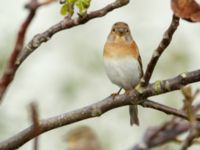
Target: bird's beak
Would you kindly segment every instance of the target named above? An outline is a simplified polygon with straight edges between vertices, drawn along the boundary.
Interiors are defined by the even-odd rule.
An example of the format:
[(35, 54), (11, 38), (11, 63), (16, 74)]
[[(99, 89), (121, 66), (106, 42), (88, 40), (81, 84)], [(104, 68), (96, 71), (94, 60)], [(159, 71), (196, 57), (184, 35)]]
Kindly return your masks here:
[(122, 36), (124, 32), (124, 29), (123, 28), (119, 28), (118, 31), (119, 35)]

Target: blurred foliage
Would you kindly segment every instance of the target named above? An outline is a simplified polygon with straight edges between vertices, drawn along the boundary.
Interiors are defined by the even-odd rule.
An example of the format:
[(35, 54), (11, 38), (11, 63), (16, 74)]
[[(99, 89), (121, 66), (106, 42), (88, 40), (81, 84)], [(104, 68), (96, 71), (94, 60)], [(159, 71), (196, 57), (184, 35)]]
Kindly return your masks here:
[(161, 76), (167, 77), (172, 76), (174, 76), (181, 72), (186, 72), (189, 67), (190, 61), (189, 54), (183, 50), (185, 48), (174, 48), (176, 49), (167, 50), (168, 52), (159, 60), (162, 60), (158, 63), (158, 67), (156, 68)]
[[(70, 79), (64, 82), (66, 83), (60, 88), (62, 88), (61, 90), (62, 94), (63, 92), (65, 96), (66, 95), (67, 97), (74, 98), (76, 95), (78, 90), (82, 88), (83, 88), (83, 81), (79, 81), (79, 80), (75, 78), (73, 79), (74, 78)], [(71, 100), (75, 101), (73, 99)]]
[(84, 51), (80, 50), (83, 49), (84, 45), (83, 47), (79, 49), (78, 51), (74, 51), (74, 60), (77, 65), (84, 70), (91, 73), (98, 74), (101, 72), (102, 72), (103, 68), (102, 60), (100, 59), (102, 59), (102, 55), (99, 55), (99, 53), (91, 47), (87, 46), (88, 47), (83, 50)]
[[(0, 131), (1, 135), (0, 133), (0, 139), (3, 139), (5, 134), (9, 131), (6, 130), (8, 129), (5, 124), (6, 121), (7, 123), (7, 119), (0, 119)], [(0, 118), (5, 118), (5, 115), (3, 111), (0, 111)]]
[[(76, 45), (76, 48), (72, 51), (73, 61), (72, 63), (79, 68), (80, 73), (78, 73), (78, 76), (72, 76), (66, 80), (61, 88), (61, 92), (66, 96), (72, 98), (74, 98), (77, 94), (78, 91), (89, 86), (87, 85), (91, 83), (91, 74), (94, 78), (101, 73), (104, 73), (103, 68), (102, 60), (101, 60), (102, 55), (101, 55), (89, 45), (84, 45), (84, 43), (83, 43)], [(89, 73), (89, 77), (88, 75)]]
[(66, 138), (65, 140), (68, 146), (68, 149), (73, 150), (102, 150), (100, 140), (99, 142), (98, 136), (93, 128), (89, 126), (79, 126), (77, 127), (72, 129), (66, 134)]
[(72, 15), (74, 14), (74, 6), (78, 8), (79, 12), (78, 12), (81, 16), (85, 14), (90, 5), (91, 1), (92, 0), (63, 0), (65, 1), (61, 2), (63, 4), (60, 11), (61, 15), (65, 16), (69, 14)]

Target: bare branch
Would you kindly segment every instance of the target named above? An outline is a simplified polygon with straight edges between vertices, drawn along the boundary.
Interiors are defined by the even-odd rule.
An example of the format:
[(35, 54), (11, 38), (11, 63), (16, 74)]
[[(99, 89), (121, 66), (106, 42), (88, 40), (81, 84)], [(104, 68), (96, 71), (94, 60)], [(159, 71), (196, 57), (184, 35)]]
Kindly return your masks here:
[(34, 0), (33, 1), (33, 5), (28, 4), (27, 8), (31, 7), (30, 11), (31, 10), (29, 15), (24, 23), (21, 27), (22, 32), (21, 30), (19, 33), (18, 38), (20, 42), (17, 41), (16, 46), (16, 48), (13, 53), (6, 68), (2, 77), (0, 81), (0, 103), (2, 100), (2, 98), (5, 92), (9, 85), (12, 81), (17, 70), (17, 69), (26, 58), (44, 42), (46, 42), (56, 33), (60, 31), (80, 25), (85, 23), (95, 18), (105, 16), (105, 15), (113, 10), (123, 6), (129, 3), (129, 0), (117, 0), (113, 3), (109, 4), (103, 8), (96, 11), (94, 11), (84, 15), (83, 17), (79, 17), (74, 19), (69, 18), (71, 17), (66, 17), (61, 21), (44, 32), (36, 35), (33, 38), (28, 44), (21, 52), (21, 50), (23, 47), (24, 38), (27, 28), (35, 14), (36, 9), (40, 6), (42, 6), (48, 4), (55, 0), (48, 0), (51, 2), (46, 2), (39, 4), (34, 2)]
[[(161, 125), (156, 127), (151, 127), (148, 129), (146, 131), (143, 137), (144, 138), (142, 143), (138, 144), (137, 144), (130, 150), (148, 150), (155, 147), (160, 146), (168, 142), (173, 141), (177, 142), (177, 137), (182, 134), (186, 132), (191, 128), (191, 124), (189, 122), (177, 117), (173, 117), (172, 119)], [(199, 103), (193, 107), (193, 110), (194, 112), (199, 110), (200, 108), (200, 103)]]
[(185, 98), (184, 100), (184, 104), (185, 110), (190, 122), (191, 126), (190, 131), (189, 129), (189, 133), (185, 140), (183, 142), (181, 148), (181, 150), (187, 150), (192, 144), (195, 138), (199, 137), (200, 135), (200, 126), (198, 122), (196, 121), (196, 117), (192, 107), (192, 102), (194, 101), (193, 97), (195, 97), (197, 92), (195, 92), (193, 96), (191, 87), (186, 87), (182, 89), (182, 92)]
[(196, 121), (196, 124), (195, 125), (191, 127), (189, 134), (186, 138), (182, 145), (180, 150), (187, 150), (192, 144), (194, 139), (200, 136), (200, 126)]
[(4, 95), (9, 85), (12, 81), (14, 77), (14, 75), (18, 67), (16, 64), (16, 61), (24, 45), (24, 42), (25, 36), (29, 26), (33, 19), (38, 8), (41, 6), (48, 4), (47, 2), (41, 3), (41, 4), (36, 1), (38, 0), (31, 0), (26, 6), (27, 9), (29, 9), (29, 13), (25, 20), (20, 27), (17, 37), (16, 43), (11, 55), (8, 61), (5, 69), (3, 74), (0, 79), (0, 102), (1, 104)]
[(149, 82), (155, 67), (158, 61), (158, 60), (166, 48), (167, 48), (171, 41), (174, 33), (176, 30), (179, 24), (179, 19), (180, 21), (179, 17), (177, 17), (174, 15), (173, 15), (171, 23), (169, 27), (165, 32), (163, 36), (163, 39), (161, 41), (159, 45), (154, 52), (150, 61), (148, 64), (146, 71), (142, 80), (141, 81), (141, 85), (144, 86), (148, 85)]
[(38, 150), (38, 135), (40, 131), (39, 120), (38, 110), (36, 104), (35, 103), (31, 103), (30, 108), (31, 106), (31, 117), (33, 124), (34, 132), (35, 136), (33, 150)]
[[(141, 99), (145, 99), (148, 97), (162, 94), (176, 90), (177, 90), (186, 85), (190, 83), (192, 83), (200, 81), (200, 70), (197, 70), (192, 72), (184, 73), (168, 80), (158, 81), (152, 84), (150, 84), (144, 88), (140, 87), (136, 89), (134, 89), (127, 94), (126, 93), (115, 97), (115, 99), (111, 96), (101, 101), (85, 107), (78, 109), (74, 111), (63, 114), (53, 117), (47, 119), (41, 120), (39, 124), (40, 128), (40, 134), (62, 126), (90, 118), (97, 117), (101, 116), (104, 113), (115, 108), (127, 105), (138, 104), (143, 105), (141, 104), (146, 102), (145, 101)], [(34, 131), (34, 127), (33, 125), (22, 131), (10, 138), (0, 143), (0, 149), (15, 149), (19, 147), (30, 140), (35, 137)], [(196, 120), (200, 120), (199, 116)], [(150, 103), (147, 104), (150, 105)], [(154, 108), (154, 106), (151, 107)]]
[[(31, 22), (35, 15), (36, 9), (30, 9), (30, 11), (24, 22), (22, 24), (18, 33), (17, 39), (14, 50), (13, 51), (9, 59), (3, 75), (2, 76), (0, 80), (0, 102), (9, 84), (13, 79), (13, 75), (16, 69), (15, 64), (15, 62), (19, 54), (21, 49), (22, 49), (24, 42), (25, 35), (28, 28)], [(30, 4), (30, 6), (34, 4), (34, 0), (32, 0)]]
[[(155, 127), (151, 127), (148, 129), (146, 131), (143, 137), (143, 142), (134, 146), (131, 150), (145, 150), (160, 146), (163, 144), (164, 144), (171, 141), (177, 142), (178, 138), (178, 136), (186, 132), (192, 128), (192, 124), (184, 119), (184, 117), (180, 117), (179, 115), (175, 115), (172, 119), (159, 126)], [(181, 89), (185, 98), (189, 99), (193, 98), (193, 101), (198, 91), (198, 90), (193, 93), (190, 87), (186, 87)], [(185, 113), (184, 114), (185, 107), (185, 103), (183, 107), (181, 110), (176, 110), (178, 113), (182, 112), (186, 119), (190, 121), (190, 116), (187, 112)], [(189, 146), (189, 142), (191, 145), (192, 141), (191, 139), (195, 138), (197, 136), (196, 133), (192, 133), (188, 139), (188, 140), (185, 145)], [(200, 103), (197, 103), (195, 106), (191, 107), (192, 112), (197, 112), (200, 108)]]
[(177, 116), (184, 119), (188, 120), (188, 117), (187, 116), (183, 111), (175, 109), (176, 108), (167, 107), (169, 106), (164, 105), (151, 101), (147, 99), (145, 101), (140, 104), (142, 106), (146, 108), (151, 108), (165, 113), (169, 115), (172, 115)]
[(187, 131), (190, 127), (190, 126), (189, 122), (187, 122), (179, 118), (173, 118), (172, 120), (168, 121), (162, 125), (157, 127), (151, 127), (147, 129), (143, 137), (143, 139), (142, 143), (137, 144), (130, 150), (148, 150), (155, 147), (160, 146), (168, 142), (173, 141), (177, 138), (176, 137), (182, 134)]
[(53, 35), (60, 31), (74, 27), (85, 23), (92, 19), (104, 16), (111, 11), (118, 8), (123, 6), (129, 3), (129, 0), (116, 0), (116, 1), (110, 4), (109, 4), (103, 8), (89, 13), (84, 15), (84, 16), (73, 19), (69, 18), (68, 17), (63, 19), (63, 20), (56, 24), (51, 27), (42, 33), (35, 35), (33, 38), (23, 50), (16, 64), (18, 66), (35, 50), (43, 43), (48, 41)]

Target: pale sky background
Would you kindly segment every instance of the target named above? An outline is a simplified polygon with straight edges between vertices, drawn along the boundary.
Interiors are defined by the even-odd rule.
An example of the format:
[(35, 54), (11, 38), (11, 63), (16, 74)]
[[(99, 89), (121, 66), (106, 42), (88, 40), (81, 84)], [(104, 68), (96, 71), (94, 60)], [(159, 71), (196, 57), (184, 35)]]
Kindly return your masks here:
[[(117, 91), (118, 87), (112, 84), (108, 79), (103, 68), (103, 61), (102, 56), (103, 46), (113, 23), (120, 21), (124, 21), (128, 23), (131, 29), (134, 38), (139, 46), (144, 68), (145, 68), (151, 56), (153, 51), (157, 46), (164, 32), (169, 25), (171, 20), (172, 13), (169, 0), (131, 0), (130, 4), (122, 8), (115, 10), (104, 17), (92, 20), (86, 24), (67, 30), (61, 32), (54, 35), (50, 41), (41, 45), (22, 65), (19, 69), (12, 84), (6, 94), (3, 103), (0, 108), (0, 141), (9, 137), (30, 125), (30, 120), (28, 106), (32, 101), (36, 101), (39, 106), (40, 117), (45, 118), (64, 113), (98, 101)], [(66, 144), (63, 139), (66, 132), (75, 127), (81, 125), (88, 125), (96, 131), (102, 143), (106, 150), (124, 150), (129, 148), (142, 139), (143, 134), (147, 127), (160, 124), (170, 117), (162, 113), (145, 108), (139, 108), (140, 127), (129, 127), (128, 107), (123, 107), (108, 112), (99, 118), (90, 119), (57, 129), (46, 133), (40, 136), (40, 150), (45, 150), (66, 149)], [(199, 69), (200, 59), (199, 60), (200, 53), (199, 49), (200, 45), (200, 27), (198, 23), (189, 23), (185, 21), (181, 21), (180, 26), (174, 37), (172, 42), (161, 58), (151, 81), (173, 77), (182, 72)], [(20, 25), (28, 13), (23, 7), (27, 0), (7, 0), (1, 2), (0, 9), (0, 28), (1, 32), (0, 37), (0, 59), (5, 60), (9, 55), (14, 46), (16, 35)], [(60, 21), (63, 17), (59, 13), (60, 5), (57, 3), (40, 8), (28, 31), (25, 44), (36, 34), (45, 31), (46, 29)], [(179, 91), (157, 97), (153, 97), (152, 99), (177, 108), (181, 107), (183, 97), (181, 95)], [(89, 10), (95, 10), (104, 6), (113, 0), (93, 0)], [(31, 150), (32, 146), (32, 141), (22, 146), (19, 150)], [(194, 85), (199, 88), (199, 83)], [(195, 150), (194, 145), (190, 150)], [(172, 145), (171, 150), (172, 148), (177, 145)]]

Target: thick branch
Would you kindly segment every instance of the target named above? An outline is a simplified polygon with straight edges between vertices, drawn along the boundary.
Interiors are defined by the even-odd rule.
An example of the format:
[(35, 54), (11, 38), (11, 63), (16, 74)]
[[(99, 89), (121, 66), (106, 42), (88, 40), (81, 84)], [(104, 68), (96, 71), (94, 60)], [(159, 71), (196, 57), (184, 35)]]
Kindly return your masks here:
[(129, 3), (129, 0), (116, 0), (116, 1), (108, 5), (103, 8), (96, 11), (94, 11), (84, 15), (83, 17), (80, 17), (73, 19), (67, 17), (63, 19), (63, 20), (56, 24), (51, 27), (44, 32), (36, 35), (33, 38), (23, 50), (16, 64), (18, 66), (35, 50), (43, 43), (48, 41), (54, 34), (60, 31), (74, 27), (85, 23), (92, 19), (99, 17), (105, 16), (106, 14), (115, 9), (123, 6)]
[(141, 81), (142, 86), (144, 86), (148, 85), (149, 82), (155, 67), (158, 61), (158, 60), (166, 48), (167, 48), (171, 41), (174, 33), (176, 30), (179, 24), (179, 19), (180, 21), (179, 17), (177, 17), (174, 15), (173, 15), (171, 23), (169, 27), (165, 32), (163, 36), (163, 38), (160, 43), (159, 45), (154, 52), (150, 61), (147, 67), (146, 71), (142, 80)]
[[(192, 83), (200, 81), (200, 70), (195, 71), (181, 74), (174, 78), (168, 79), (169, 80), (158, 81), (152, 84), (150, 84), (146, 87), (145, 88), (139, 87), (131, 91), (127, 94), (126, 93), (118, 96), (115, 96), (115, 99), (111, 96), (101, 101), (77, 110), (63, 114), (47, 119), (41, 120), (39, 126), (40, 124), (40, 131), (39, 135), (47, 131), (66, 125), (83, 120), (90, 118), (97, 117), (108, 111), (113, 109), (119, 107), (127, 105), (141, 103), (141, 105), (146, 102), (140, 99), (145, 99), (148, 97), (158, 95), (172, 91), (177, 90), (186, 85)], [(33, 125), (20, 132), (14, 136), (0, 143), (0, 150), (3, 149), (3, 150), (10, 149), (14, 149), (19, 147), (33, 138), (34, 138), (34, 129)], [(200, 117), (196, 119), (200, 120)], [(150, 103), (147, 104), (150, 105)]]
[(20, 29), (23, 30), (19, 32), (18, 39), (22, 42), (17, 42), (16, 45), (16, 49), (13, 53), (9, 61), (8, 67), (6, 69), (0, 81), (0, 103), (2, 100), (2, 98), (5, 92), (9, 85), (12, 81), (14, 77), (15, 73), (17, 69), (26, 58), (44, 42), (46, 42), (56, 33), (60, 31), (80, 25), (85, 23), (95, 18), (104, 16), (111, 11), (118, 8), (123, 6), (129, 3), (129, 0), (117, 0), (114, 2), (108, 5), (103, 8), (96, 11), (91, 12), (87, 14), (82, 17), (79, 17), (74, 19), (66, 18), (61, 21), (44, 32), (36, 35), (33, 38), (28, 44), (21, 52), (21, 50), (23, 46), (24, 36), (26, 32), (26, 30), (32, 19), (35, 13), (36, 9), (40, 6), (41, 6), (45, 5), (54, 0), (48, 0), (50, 1), (40, 4), (36, 3), (33, 8), (32, 6), (33, 5), (28, 5), (28, 9), (31, 6), (30, 13), (25, 22)]

